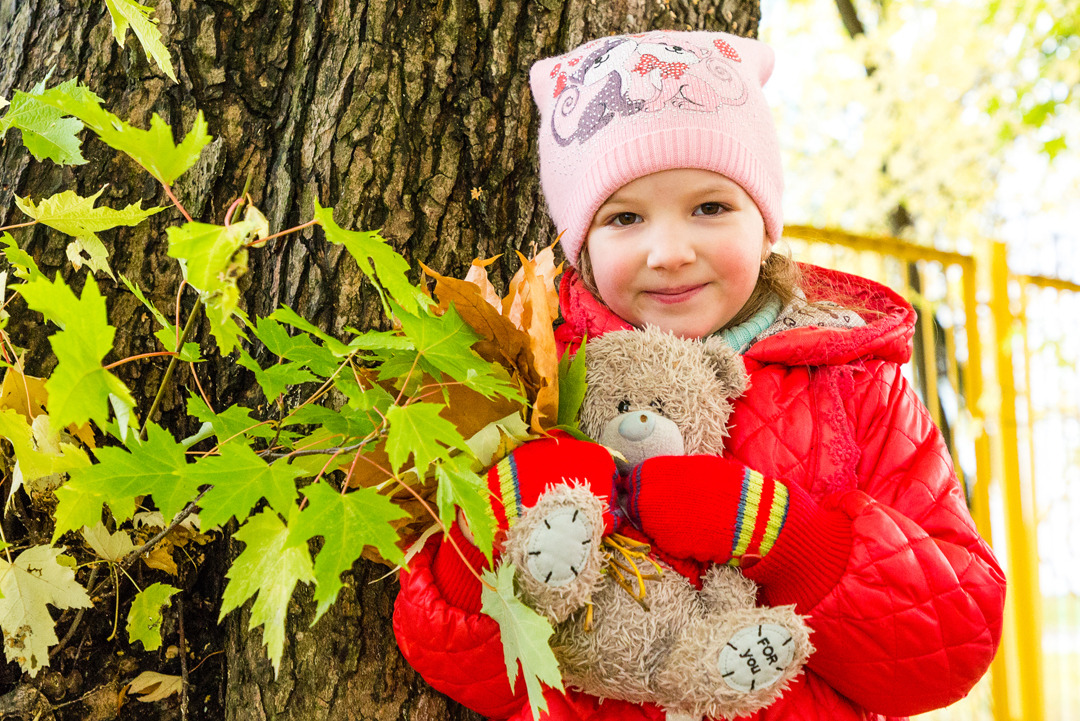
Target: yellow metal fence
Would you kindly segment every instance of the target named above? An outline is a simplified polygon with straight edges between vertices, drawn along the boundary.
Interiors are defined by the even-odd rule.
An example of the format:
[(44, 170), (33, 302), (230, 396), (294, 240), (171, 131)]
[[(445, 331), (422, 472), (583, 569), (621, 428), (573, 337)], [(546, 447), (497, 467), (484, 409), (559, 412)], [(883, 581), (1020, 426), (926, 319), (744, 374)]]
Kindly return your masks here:
[(784, 234), (797, 259), (876, 279), (903, 294), (919, 311), (914, 357), (905, 369), (947, 439), (976, 522), (1006, 568), (1009, 583), (1003, 643), (990, 673), (962, 703), (921, 717), (922, 721), (1080, 721), (1080, 330), (1080, 285), (1059, 279), (1014, 274), (1009, 271), (1005, 246), (988, 240), (970, 254), (946, 252), (886, 237), (872, 237), (802, 226), (788, 226)]

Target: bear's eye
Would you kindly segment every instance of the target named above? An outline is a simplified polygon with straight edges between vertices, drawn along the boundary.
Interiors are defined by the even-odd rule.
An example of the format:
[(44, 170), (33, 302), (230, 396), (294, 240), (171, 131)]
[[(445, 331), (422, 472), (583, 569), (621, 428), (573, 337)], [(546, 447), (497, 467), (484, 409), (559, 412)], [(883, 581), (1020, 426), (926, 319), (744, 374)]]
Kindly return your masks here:
[(665, 407), (663, 402), (659, 397), (650, 403), (650, 406), (658, 413), (665, 416)]
[(628, 412), (630, 409), (630, 404), (629, 400), (624, 399), (617, 404), (617, 410), (620, 414)]

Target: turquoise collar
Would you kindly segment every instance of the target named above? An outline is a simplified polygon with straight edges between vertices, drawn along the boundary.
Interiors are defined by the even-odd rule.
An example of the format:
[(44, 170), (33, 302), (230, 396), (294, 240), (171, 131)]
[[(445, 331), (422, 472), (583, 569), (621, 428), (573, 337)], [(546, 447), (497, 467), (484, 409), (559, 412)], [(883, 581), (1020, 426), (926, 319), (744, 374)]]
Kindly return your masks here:
[(767, 328), (775, 322), (781, 310), (781, 302), (774, 296), (757, 315), (736, 326), (722, 329), (716, 333), (737, 353), (743, 354), (758, 336)]

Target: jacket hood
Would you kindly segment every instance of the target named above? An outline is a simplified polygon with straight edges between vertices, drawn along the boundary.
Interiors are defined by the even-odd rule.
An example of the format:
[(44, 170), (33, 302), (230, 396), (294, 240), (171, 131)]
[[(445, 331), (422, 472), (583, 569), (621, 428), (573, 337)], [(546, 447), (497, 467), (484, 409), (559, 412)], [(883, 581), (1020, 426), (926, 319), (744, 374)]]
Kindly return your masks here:
[[(878, 359), (900, 363), (906, 362), (911, 356), (916, 314), (912, 306), (894, 291), (874, 281), (838, 271), (799, 263), (803, 276), (803, 289), (809, 301), (830, 300), (858, 312), (866, 322), (865, 326), (854, 328), (797, 327), (762, 339), (751, 346), (744, 355), (759, 362), (792, 365), (842, 365), (858, 360)], [(624, 330), (632, 327), (596, 299), (585, 287), (579, 275), (571, 268), (566, 271), (560, 284), (560, 304), (564, 323), (556, 329), (555, 335), (561, 351), (568, 347), (575, 351), (583, 337), (593, 338), (613, 330)]]

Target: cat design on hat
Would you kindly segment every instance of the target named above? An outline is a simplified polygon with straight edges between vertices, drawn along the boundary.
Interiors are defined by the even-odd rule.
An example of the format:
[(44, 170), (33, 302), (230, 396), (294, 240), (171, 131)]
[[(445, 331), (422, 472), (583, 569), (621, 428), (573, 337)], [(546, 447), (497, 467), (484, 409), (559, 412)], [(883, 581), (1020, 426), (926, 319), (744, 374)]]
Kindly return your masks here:
[(736, 53), (729, 48), (703, 48), (688, 44), (677, 44), (654, 38), (625, 36), (605, 41), (572, 67), (558, 67), (551, 73), (556, 79), (556, 108), (552, 118), (552, 133), (557, 142), (565, 146), (575, 141), (584, 143), (613, 119), (616, 114), (628, 115), (640, 112), (658, 112), (666, 106), (711, 113), (726, 105), (739, 105), (746, 101), (747, 89), (731, 62), (740, 62)]

